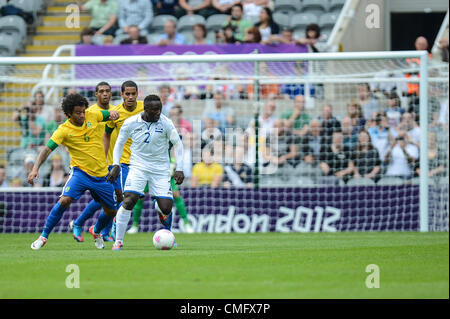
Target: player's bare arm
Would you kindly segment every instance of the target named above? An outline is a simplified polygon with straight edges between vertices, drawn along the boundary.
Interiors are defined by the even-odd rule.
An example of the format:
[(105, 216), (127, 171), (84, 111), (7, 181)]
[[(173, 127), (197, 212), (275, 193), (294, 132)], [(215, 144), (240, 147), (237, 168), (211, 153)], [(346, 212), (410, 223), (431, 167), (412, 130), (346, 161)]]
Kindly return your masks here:
[(34, 179), (39, 177), (38, 173), (40, 167), (45, 161), (48, 158), (49, 154), (53, 151), (47, 146), (45, 146), (45, 147), (39, 154), (34, 165), (32, 170), (28, 176), (27, 180), (29, 184), (34, 185)]

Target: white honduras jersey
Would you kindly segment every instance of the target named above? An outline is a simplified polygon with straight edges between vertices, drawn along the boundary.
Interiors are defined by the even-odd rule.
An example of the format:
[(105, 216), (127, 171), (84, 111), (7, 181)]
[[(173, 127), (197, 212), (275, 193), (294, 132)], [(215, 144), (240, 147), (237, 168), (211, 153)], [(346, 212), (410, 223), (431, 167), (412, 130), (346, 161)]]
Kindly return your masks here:
[[(130, 137), (132, 141), (130, 149), (131, 151), (130, 165), (151, 173), (158, 174), (167, 174), (170, 168), (169, 147), (169, 142), (176, 146), (183, 145), (173, 123), (169, 118), (162, 114), (157, 122), (147, 122), (142, 119), (142, 113), (132, 116), (125, 120), (121, 128), (114, 148), (113, 157), (113, 163), (117, 165), (121, 156), (123, 146)], [(178, 171), (179, 165), (176, 166)]]

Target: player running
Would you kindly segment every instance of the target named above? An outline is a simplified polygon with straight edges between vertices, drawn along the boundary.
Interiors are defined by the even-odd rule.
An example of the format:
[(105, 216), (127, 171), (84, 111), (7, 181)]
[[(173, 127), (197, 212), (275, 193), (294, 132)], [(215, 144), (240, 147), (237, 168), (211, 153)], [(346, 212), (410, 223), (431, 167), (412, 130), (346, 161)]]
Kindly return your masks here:
[(103, 110), (101, 111), (87, 110), (88, 102), (81, 94), (68, 94), (62, 102), (62, 108), (68, 119), (58, 127), (46, 144), (45, 148), (41, 151), (31, 172), (28, 176), (28, 183), (34, 185), (34, 179), (38, 177), (39, 168), (45, 161), (51, 152), (61, 144), (67, 147), (71, 158), (71, 172), (58, 201), (50, 212), (42, 233), (38, 239), (31, 244), (32, 250), (38, 250), (45, 245), (53, 228), (60, 220), (64, 212), (71, 204), (75, 200), (79, 199), (85, 191), (89, 190), (91, 194), (103, 207), (105, 214), (99, 217), (97, 223), (89, 229), (95, 240), (95, 246), (99, 249), (104, 249), (104, 242), (100, 232), (111, 220), (115, 216), (117, 209), (117, 203), (114, 186), (106, 180), (108, 170), (103, 142), (104, 127), (98, 123), (110, 120), (118, 120), (119, 112)]
[[(78, 242), (83, 242), (83, 238), (82, 231), (85, 221), (93, 216), (97, 210), (101, 209), (101, 204), (95, 200), (91, 200), (91, 201), (85, 208), (79, 217), (74, 221), (72, 220), (69, 224), (69, 228), (73, 233), (74, 239)], [(110, 104), (112, 96), (111, 86), (106, 82), (101, 82), (97, 84), (95, 91), (95, 95), (97, 99), (97, 103), (90, 106), (87, 110), (93, 111), (111, 110), (114, 106)], [(102, 230), (101, 234), (105, 242), (106, 241), (114, 241), (109, 234), (111, 229), (112, 223), (112, 219), (111, 222)], [(117, 183), (114, 185), (118, 203), (122, 202), (122, 188)], [(103, 132), (107, 122), (102, 122), (98, 124), (103, 127)], [(102, 211), (101, 214), (105, 214)]]
[[(176, 210), (184, 221), (184, 228), (187, 233), (192, 233), (195, 231), (191, 225), (187, 216), (188, 215), (186, 207), (184, 200), (174, 179), (173, 176), (175, 172), (176, 164), (175, 158), (171, 157), (170, 160), (170, 171), (171, 177), (170, 181), (173, 193), (174, 203)], [(140, 220), (144, 203), (144, 198), (140, 198), (135, 205), (133, 210), (132, 225), (126, 234), (134, 234), (138, 233), (139, 229)], [(145, 188), (144, 193), (147, 194), (148, 192), (148, 183)]]
[(171, 212), (173, 200), (170, 178), (169, 142), (173, 144), (177, 166), (173, 177), (177, 184), (181, 184), (185, 178), (182, 171), (183, 145), (176, 129), (172, 121), (161, 113), (162, 105), (160, 98), (156, 95), (148, 95), (144, 101), (144, 112), (129, 118), (125, 121), (119, 133), (113, 152), (113, 167), (108, 175), (107, 180), (114, 180), (118, 177), (120, 169), (119, 163), (125, 143), (130, 139), (132, 140), (129, 173), (125, 183), (124, 192), (124, 199), (116, 217), (116, 239), (112, 250), (121, 250), (126, 229), (131, 215), (131, 211), (140, 197), (144, 196), (144, 190), (148, 181), (150, 195), (156, 200), (155, 206), (160, 220), (164, 227), (170, 229), (172, 218)]
[[(108, 163), (112, 164), (112, 154), (115, 143), (117, 139), (118, 133), (124, 121), (131, 116), (138, 114), (144, 110), (144, 106), (143, 101), (137, 101), (138, 89), (137, 84), (132, 81), (125, 81), (121, 87), (121, 94), (123, 101), (122, 103), (112, 108), (112, 110), (119, 112), (119, 119), (112, 121), (106, 123), (104, 141), (107, 158)], [(118, 203), (122, 202), (122, 192), (125, 181), (128, 174), (128, 169), (131, 152), (130, 151), (131, 139), (125, 145), (124, 151), (120, 163), (120, 178), (113, 182), (115, 188), (118, 195)], [(82, 226), (87, 219), (93, 216), (96, 211), (100, 208), (96, 203), (91, 201), (89, 204), (74, 224)], [(113, 226), (112, 233), (113, 236), (110, 240), (109, 231), (112, 225), (109, 225), (109, 229), (105, 233), (107, 241), (113, 241), (115, 231)], [(76, 229), (74, 228), (74, 238), (78, 239), (75, 237), (82, 228)], [(112, 169), (112, 165), (110, 165), (108, 169)]]

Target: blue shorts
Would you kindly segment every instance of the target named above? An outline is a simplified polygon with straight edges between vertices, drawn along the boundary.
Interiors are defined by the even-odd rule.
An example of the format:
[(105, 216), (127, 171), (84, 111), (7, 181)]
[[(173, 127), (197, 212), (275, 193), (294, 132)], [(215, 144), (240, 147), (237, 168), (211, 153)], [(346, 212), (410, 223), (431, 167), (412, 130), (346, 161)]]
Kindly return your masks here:
[(101, 203), (107, 207), (113, 209), (117, 209), (117, 200), (114, 187), (111, 183), (107, 182), (106, 177), (93, 177), (77, 167), (73, 167), (69, 176), (69, 178), (64, 186), (61, 196), (67, 196), (77, 200), (83, 195), (86, 190), (89, 190), (94, 200)]
[[(129, 169), (129, 165), (127, 164), (122, 164), (121, 162), (120, 167), (120, 172), (118, 177), (112, 184), (114, 187), (114, 189), (118, 189), (122, 191), (123, 191), (126, 179), (128, 175)], [(114, 165), (110, 165), (108, 168), (109, 172), (113, 166)]]

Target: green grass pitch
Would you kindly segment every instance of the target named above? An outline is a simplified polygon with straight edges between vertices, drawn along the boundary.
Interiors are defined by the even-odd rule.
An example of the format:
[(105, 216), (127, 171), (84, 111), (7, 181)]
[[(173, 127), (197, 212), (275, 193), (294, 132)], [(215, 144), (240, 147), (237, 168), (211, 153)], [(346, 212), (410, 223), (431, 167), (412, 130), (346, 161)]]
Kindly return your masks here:
[[(409, 232), (405, 233), (315, 233), (197, 234), (175, 234), (179, 246), (169, 251), (158, 251), (152, 247), (152, 233), (142, 233), (135, 235), (126, 235), (124, 251), (111, 251), (112, 243), (106, 243), (105, 250), (97, 250), (89, 234), (84, 234), (86, 242), (76, 243), (70, 234), (52, 234), (46, 246), (38, 251), (32, 251), (29, 244), (37, 238), (37, 234), (0, 234), (0, 298), (150, 298), (154, 299), (191, 298), (221, 299), (226, 298), (273, 298), (277, 299), (330, 298), (449, 298), (449, 233), (418, 233)], [(369, 263), (378, 265), (380, 288), (366, 288), (366, 267)], [(68, 264), (76, 264), (79, 268), (80, 288), (66, 288), (66, 278), (73, 273), (65, 271)]]

